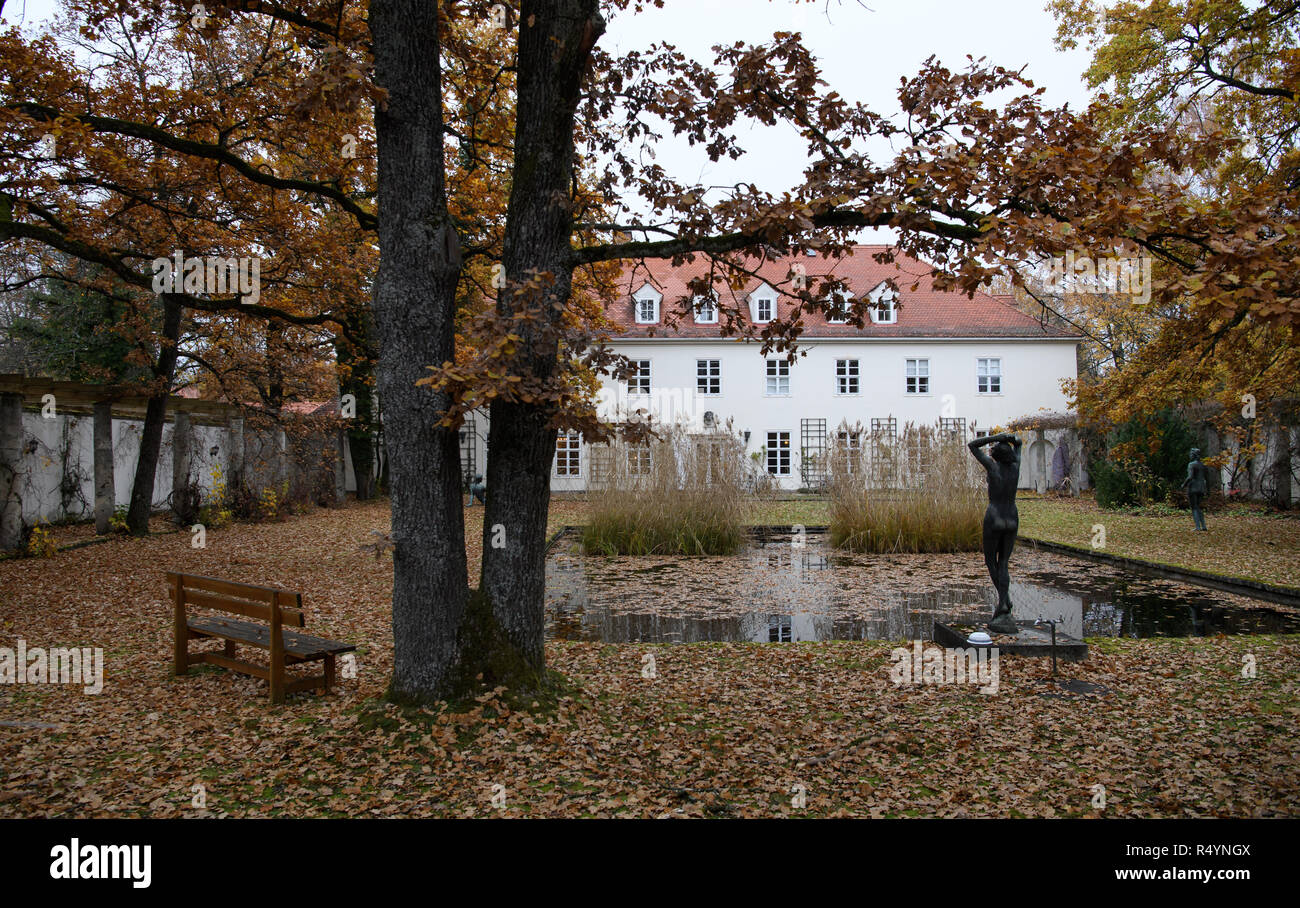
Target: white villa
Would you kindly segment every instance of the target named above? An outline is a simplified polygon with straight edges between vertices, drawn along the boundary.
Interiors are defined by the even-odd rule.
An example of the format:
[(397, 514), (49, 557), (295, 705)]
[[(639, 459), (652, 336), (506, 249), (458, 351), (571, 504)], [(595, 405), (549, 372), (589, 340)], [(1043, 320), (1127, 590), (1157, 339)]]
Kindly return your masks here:
[[(777, 288), (790, 286), (791, 274), (806, 274), (807, 286), (815, 289), (824, 275), (844, 280), (853, 298), (886, 303), (882, 311), (872, 309), (862, 328), (820, 313), (806, 314), (799, 349), (807, 353), (789, 365), (783, 353), (760, 354), (760, 342), (723, 336), (717, 306), (688, 292), (688, 282), (709, 268), (702, 262), (674, 267), (669, 259), (628, 266), (620, 280), (627, 295), (608, 308), (608, 317), (623, 329), (610, 346), (636, 363), (636, 373), (624, 383), (606, 379), (600, 397), (601, 415), (614, 416), (644, 409), (658, 420), (682, 421), (701, 432), (718, 431), (728, 424), (781, 488), (794, 489), (810, 484), (803, 460), (824, 451), (842, 424), (897, 435), (907, 423), (944, 427), (970, 437), (1040, 411), (1066, 412), (1062, 380), (1075, 378), (1077, 336), (1043, 324), (999, 297), (935, 291), (930, 266), (899, 253), (893, 263), (879, 264), (872, 256), (887, 247), (857, 246), (854, 254), (837, 260), (813, 256), (768, 260), (755, 265), (752, 279), (733, 299), (755, 326), (785, 315), (795, 301)], [(590, 470), (589, 449), (575, 432), (558, 436), (551, 486), (556, 492), (585, 490)], [(1035, 486), (1035, 457), (1024, 458), (1022, 486)]]

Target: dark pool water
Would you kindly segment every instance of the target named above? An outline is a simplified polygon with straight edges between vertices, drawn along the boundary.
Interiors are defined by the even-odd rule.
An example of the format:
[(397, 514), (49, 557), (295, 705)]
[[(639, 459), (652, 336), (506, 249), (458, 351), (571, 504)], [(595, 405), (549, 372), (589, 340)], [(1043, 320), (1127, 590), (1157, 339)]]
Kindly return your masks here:
[[(930, 639), (935, 620), (965, 622), (986, 620), (996, 599), (978, 554), (923, 556), (872, 556), (839, 554), (822, 537), (810, 536), (804, 544), (785, 535), (754, 543), (738, 555), (722, 558), (585, 556), (573, 541), (563, 538), (547, 560), (547, 631), (555, 639), (618, 642), (886, 640)], [(1011, 596), (1017, 618), (1056, 620), (1061, 631), (1072, 636), (1183, 637), (1211, 634), (1300, 633), (1300, 612), (1198, 586), (1157, 579), (1071, 557), (1021, 548), (1013, 555)]]

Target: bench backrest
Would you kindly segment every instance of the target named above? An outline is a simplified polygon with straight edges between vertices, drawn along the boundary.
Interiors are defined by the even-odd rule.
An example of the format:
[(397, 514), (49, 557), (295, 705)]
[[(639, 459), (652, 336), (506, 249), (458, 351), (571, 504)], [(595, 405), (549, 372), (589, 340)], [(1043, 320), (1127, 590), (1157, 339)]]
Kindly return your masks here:
[(271, 588), (233, 582), (205, 576), (166, 572), (169, 599), (175, 605), (183, 609), (188, 606), (208, 608), (268, 622), (303, 628), (305, 621), (302, 604), (302, 594)]

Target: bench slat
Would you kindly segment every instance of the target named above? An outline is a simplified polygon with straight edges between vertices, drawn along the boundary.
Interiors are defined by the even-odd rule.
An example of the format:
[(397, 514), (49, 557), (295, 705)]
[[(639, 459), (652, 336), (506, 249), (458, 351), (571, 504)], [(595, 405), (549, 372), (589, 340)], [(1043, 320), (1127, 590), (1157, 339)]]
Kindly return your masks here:
[(186, 586), (183, 591), (185, 605), (211, 609), (269, 622), (271, 618), (269, 604), (260, 604), (212, 594)]
[[(207, 618), (197, 617), (188, 619), (187, 625), (190, 632), (233, 640), (266, 649), (270, 649), (270, 630), (268, 626), (220, 618)], [(284, 629), (282, 635), (286, 653), (300, 659), (313, 659), (329, 655), (355, 651), (357, 646)]]
[(301, 594), (272, 588), (232, 582), (204, 576), (167, 572), (167, 584), (169, 596), (174, 602), (178, 577), (183, 579), (183, 590), (186, 603), (270, 622), (270, 601), (275, 600), (280, 607), (282, 623), (296, 627), (305, 627), (305, 616), (302, 610)]
[(169, 587), (174, 586), (177, 577), (184, 577), (186, 588), (197, 588), (226, 595), (269, 602), (272, 595), (285, 591), (279, 589), (224, 580), (208, 576), (167, 572), (167, 582)]

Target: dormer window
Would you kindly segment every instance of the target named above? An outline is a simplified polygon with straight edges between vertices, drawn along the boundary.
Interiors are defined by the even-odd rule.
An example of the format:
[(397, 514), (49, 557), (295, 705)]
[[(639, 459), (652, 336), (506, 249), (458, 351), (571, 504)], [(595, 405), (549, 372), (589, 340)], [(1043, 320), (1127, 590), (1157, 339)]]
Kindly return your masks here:
[(765, 283), (756, 290), (749, 297), (752, 308), (752, 315), (754, 323), (765, 323), (773, 321), (775, 317), (777, 296), (776, 291)]
[(659, 320), (659, 311), (662, 295), (647, 283), (633, 295), (633, 300), (636, 323), (641, 324), (656, 324)]
[(851, 297), (841, 292), (836, 292), (833, 296), (826, 298), (831, 307), (827, 311), (826, 319), (828, 324), (847, 324), (851, 302)]
[(718, 312), (716, 300), (711, 294), (706, 296), (696, 296), (694, 300), (695, 322), (699, 324), (716, 324), (718, 320)]
[(871, 304), (870, 311), (872, 321), (877, 324), (896, 324), (898, 295), (896, 290), (886, 282), (874, 289), (870, 295)]

